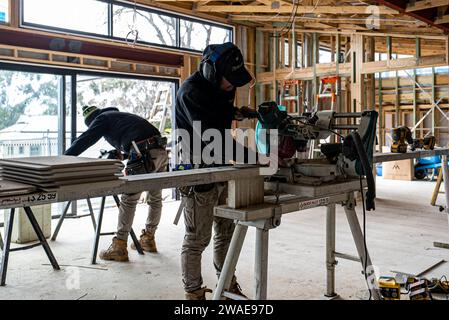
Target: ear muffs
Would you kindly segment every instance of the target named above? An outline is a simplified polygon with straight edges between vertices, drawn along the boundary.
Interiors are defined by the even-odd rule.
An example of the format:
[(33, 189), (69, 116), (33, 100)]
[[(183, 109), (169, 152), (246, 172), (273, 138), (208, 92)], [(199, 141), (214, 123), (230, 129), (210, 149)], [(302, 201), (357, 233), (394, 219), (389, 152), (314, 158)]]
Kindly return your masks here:
[(209, 55), (205, 56), (201, 62), (200, 67), (203, 75), (205, 79), (214, 84), (217, 84), (221, 77), (217, 68), (217, 62), (227, 55), (233, 50), (235, 49), (235, 44), (229, 42), (216, 47)]

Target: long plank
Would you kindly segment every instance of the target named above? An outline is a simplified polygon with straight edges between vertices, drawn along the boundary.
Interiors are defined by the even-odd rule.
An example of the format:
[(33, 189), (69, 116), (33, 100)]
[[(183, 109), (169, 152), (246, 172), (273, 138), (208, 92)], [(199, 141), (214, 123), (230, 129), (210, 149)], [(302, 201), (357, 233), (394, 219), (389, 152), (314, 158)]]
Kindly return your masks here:
[(373, 155), (373, 162), (376, 163), (392, 161), (396, 161), (400, 160), (411, 159), (426, 157), (445, 155), (449, 155), (449, 148), (439, 148), (441, 149), (427, 150), (420, 150), (412, 151), (405, 153), (379, 153)]
[[(93, 183), (76, 186), (64, 186), (56, 190), (50, 190), (46, 193), (36, 193), (29, 195), (40, 199), (38, 202), (31, 197), (32, 201), (24, 199), (20, 197), (0, 197), (0, 209), (21, 207), (29, 205), (52, 203), (60, 202), (113, 195), (125, 193), (133, 193), (151, 190), (174, 188), (175, 187), (189, 186), (219, 182), (225, 182), (238, 179), (242, 179), (260, 176), (260, 169), (258, 166), (242, 168), (229, 167), (211, 168), (149, 174), (136, 176), (124, 177), (111, 183), (97, 184)], [(50, 200), (46, 195), (52, 191)]]

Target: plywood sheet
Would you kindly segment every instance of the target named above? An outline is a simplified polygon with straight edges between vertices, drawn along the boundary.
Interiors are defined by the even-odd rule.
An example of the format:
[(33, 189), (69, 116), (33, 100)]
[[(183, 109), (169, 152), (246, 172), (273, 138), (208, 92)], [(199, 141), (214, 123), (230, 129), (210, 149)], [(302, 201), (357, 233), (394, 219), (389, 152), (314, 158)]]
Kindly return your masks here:
[(41, 176), (57, 174), (60, 174), (77, 171), (83, 172), (81, 171), (104, 170), (110, 170), (114, 169), (117, 171), (123, 170), (124, 166), (122, 163), (110, 164), (105, 165), (100, 163), (98, 164), (86, 167), (76, 167), (74, 166), (63, 168), (44, 170), (38, 170), (26, 168), (21, 168), (6, 164), (1, 164), (0, 169), (5, 170), (16, 172), (15, 171), (42, 175)]
[(19, 194), (25, 194), (30, 193), (36, 190), (36, 187), (28, 184), (25, 184), (17, 182), (5, 180), (0, 180), (0, 196), (5, 196)]
[(61, 181), (45, 182), (40, 181), (29, 178), (22, 178), (18, 176), (10, 175), (5, 175), (3, 176), (9, 180), (21, 183), (26, 183), (31, 184), (38, 187), (49, 188), (53, 188), (61, 186), (86, 183), (91, 183), (101, 181), (109, 181), (118, 180), (119, 176), (112, 176), (94, 177), (80, 178)]
[(121, 164), (120, 160), (99, 159), (85, 158), (81, 157), (65, 156), (46, 156), (44, 157), (38, 157), (18, 158), (6, 159), (0, 160), (0, 166), (5, 167), (5, 166), (12, 167), (29, 169), (36, 170), (48, 170), (66, 168), (82, 167), (97, 166), (102, 166), (110, 164)]
[(38, 172), (33, 171), (21, 170), (15, 170), (4, 168), (0, 168), (0, 176), (16, 176), (25, 179), (32, 179), (42, 181), (56, 181), (87, 177), (110, 176), (119, 173), (117, 168), (107, 169), (103, 169), (83, 171), (76, 171), (64, 172), (52, 174), (48, 175), (48, 174), (43, 175)]

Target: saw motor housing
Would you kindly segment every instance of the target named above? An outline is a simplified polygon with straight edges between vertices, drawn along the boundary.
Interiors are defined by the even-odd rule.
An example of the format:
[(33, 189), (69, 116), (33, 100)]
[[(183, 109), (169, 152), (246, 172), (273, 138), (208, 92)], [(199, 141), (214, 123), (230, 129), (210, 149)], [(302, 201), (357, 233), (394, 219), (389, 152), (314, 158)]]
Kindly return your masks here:
[[(277, 129), (279, 137), (278, 156), (280, 164), (284, 164), (272, 178), (292, 183), (301, 183), (317, 185), (336, 180), (352, 179), (364, 176), (370, 177), (370, 184), (374, 185), (374, 179), (372, 175), (372, 164), (378, 114), (375, 110), (358, 113), (339, 113), (329, 110), (312, 113), (305, 113), (300, 116), (291, 116), (285, 111), (281, 111), (275, 102), (270, 102), (260, 105), (258, 111), (258, 118), (262, 129)], [(322, 140), (328, 139), (332, 134), (337, 135), (341, 141), (336, 143), (321, 143), (320, 154), (316, 157), (300, 157), (299, 154), (311, 149)], [(269, 141), (267, 135), (256, 132), (257, 141)], [(350, 131), (345, 137), (336, 131)], [(344, 124), (339, 123), (341, 119), (347, 119)], [(371, 190), (371, 197), (374, 197), (375, 191)], [(355, 119), (360, 119), (356, 125)]]

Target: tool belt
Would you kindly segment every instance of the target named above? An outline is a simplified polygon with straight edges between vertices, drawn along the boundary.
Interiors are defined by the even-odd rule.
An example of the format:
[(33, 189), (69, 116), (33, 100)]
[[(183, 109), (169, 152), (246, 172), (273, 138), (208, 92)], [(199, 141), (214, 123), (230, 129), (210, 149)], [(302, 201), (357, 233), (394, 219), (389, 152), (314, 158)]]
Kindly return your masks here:
[(161, 148), (165, 149), (167, 145), (167, 139), (166, 137), (158, 136), (153, 136), (153, 137), (136, 142), (137, 145), (139, 149), (146, 148), (152, 149), (157, 148)]
[(143, 174), (154, 172), (155, 166), (151, 154), (150, 150), (155, 149), (165, 149), (167, 142), (167, 138), (159, 136), (155, 136), (150, 138), (136, 142), (137, 150), (132, 144), (129, 154), (129, 159), (127, 165), (125, 169), (126, 176)]

